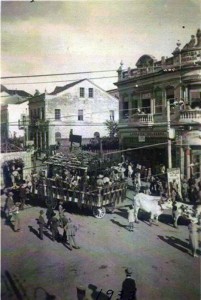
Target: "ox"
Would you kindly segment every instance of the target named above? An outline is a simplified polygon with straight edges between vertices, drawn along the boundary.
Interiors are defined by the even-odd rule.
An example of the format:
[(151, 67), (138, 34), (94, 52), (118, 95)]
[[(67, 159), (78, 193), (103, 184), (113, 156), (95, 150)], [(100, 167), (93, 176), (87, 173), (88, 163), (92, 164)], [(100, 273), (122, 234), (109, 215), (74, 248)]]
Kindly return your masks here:
[(162, 198), (159, 196), (153, 196), (142, 193), (139, 193), (134, 196), (133, 207), (134, 205), (135, 221), (136, 222), (138, 222), (138, 213), (139, 209), (140, 209), (149, 213), (150, 213), (150, 221), (149, 219), (150, 225), (151, 225), (154, 220), (158, 223), (158, 217), (162, 214), (165, 209), (168, 209), (172, 207), (172, 203), (170, 200), (162, 201)]
[(196, 205), (193, 205), (180, 202), (176, 202), (176, 205), (177, 209), (175, 213), (173, 213), (173, 217), (174, 227), (178, 228), (178, 221), (179, 217), (182, 217), (188, 220), (192, 220), (196, 221), (196, 223), (200, 222), (201, 218), (201, 206), (200, 204)]

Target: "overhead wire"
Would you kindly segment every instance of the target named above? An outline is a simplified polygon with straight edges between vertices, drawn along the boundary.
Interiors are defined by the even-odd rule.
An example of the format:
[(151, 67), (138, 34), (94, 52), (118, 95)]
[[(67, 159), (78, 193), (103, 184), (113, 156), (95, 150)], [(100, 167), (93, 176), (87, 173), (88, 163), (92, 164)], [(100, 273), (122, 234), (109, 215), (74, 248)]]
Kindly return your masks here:
[(83, 74), (100, 73), (112, 72), (116, 72), (118, 70), (99, 70), (97, 71), (87, 71), (75, 72), (59, 73), (42, 74), (29, 75), (25, 75), (9, 76), (4, 76), (0, 77), (2, 79), (6, 79), (23, 78), (42, 77), (59, 76), (74, 75)]
[[(62, 80), (49, 81), (35, 82), (22, 82), (6, 83), (3, 84), (7, 85), (22, 85), (27, 84), (25, 85), (32, 84), (42, 84), (51, 83), (68, 82), (73, 82), (84, 79), (86, 78), (80, 78), (78, 79), (74, 79), (70, 80), (72, 79)], [(92, 80), (108, 79), (111, 78), (117, 78), (117, 76), (105, 76), (101, 77), (94, 77), (88, 78), (87, 76), (87, 79)]]
[[(76, 116), (78, 116), (78, 114), (68, 114), (70, 115), (61, 116), (61, 118), (59, 119), (55, 119), (55, 117), (50, 118), (46, 118), (42, 121), (49, 121), (53, 120), (59, 122), (64, 122), (63, 118), (68, 118)], [(108, 110), (103, 110), (105, 111), (91, 112), (87, 113), (86, 111), (84, 114), (84, 116), (89, 115), (99, 115), (104, 113), (108, 113), (110, 111)], [(128, 111), (136, 110), (139, 108), (129, 108), (131, 109), (127, 109), (125, 110)], [(144, 107), (140, 107), (140, 109), (144, 109), (151, 108), (148, 106), (142, 106)], [(17, 124), (19, 123), (15, 121), (16, 122), (5, 122), (8, 124), (13, 124), (11, 123)], [(144, 114), (133, 114), (136, 116), (144, 116)], [(41, 120), (36, 114), (36, 116), (34, 115), (37, 119), (36, 121)], [(159, 123), (154, 123), (157, 124), (165, 124), (168, 122), (161, 122)], [(163, 105), (157, 105), (154, 107), (163, 107)], [(123, 112), (125, 109), (120, 109), (119, 112)], [(76, 123), (75, 125), (77, 125)], [(126, 121), (126, 118), (125, 119)], [(59, 125), (60, 127), (60, 124)]]

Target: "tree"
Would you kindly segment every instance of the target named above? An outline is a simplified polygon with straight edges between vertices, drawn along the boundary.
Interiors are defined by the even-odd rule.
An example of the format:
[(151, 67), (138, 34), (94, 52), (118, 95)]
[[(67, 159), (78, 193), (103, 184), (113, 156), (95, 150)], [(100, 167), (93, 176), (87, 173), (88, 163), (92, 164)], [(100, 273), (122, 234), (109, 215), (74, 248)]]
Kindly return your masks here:
[(109, 137), (113, 138), (116, 137), (117, 137), (118, 133), (118, 123), (112, 120), (108, 120), (105, 122), (105, 126), (107, 127), (108, 134), (109, 132)]

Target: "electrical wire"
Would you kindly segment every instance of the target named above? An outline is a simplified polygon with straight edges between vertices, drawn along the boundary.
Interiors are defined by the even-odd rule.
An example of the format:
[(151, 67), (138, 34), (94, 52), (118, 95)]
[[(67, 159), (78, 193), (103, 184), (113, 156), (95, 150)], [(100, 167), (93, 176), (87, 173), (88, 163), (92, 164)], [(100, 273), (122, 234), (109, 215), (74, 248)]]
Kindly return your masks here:
[[(82, 80), (81, 77), (80, 79), (64, 80), (51, 81), (35, 82), (25, 82), (21, 83), (23, 82), (18, 83), (20, 82), (16, 83), (4, 83), (4, 85), (22, 85), (27, 84), (25, 85), (32, 84), (42, 84), (51, 83), (66, 82), (73, 82), (77, 81)], [(102, 77), (96, 77), (86, 78), (90, 80), (97, 79), (99, 80), (102, 79), (117, 78), (117, 76), (106, 76)], [(84, 77), (83, 79), (85, 79)]]
[(42, 77), (59, 76), (70, 75), (85, 74), (98, 73), (111, 72), (115, 72), (118, 70), (100, 70), (96, 71), (90, 71), (76, 72), (62, 73), (58, 73), (54, 74), (56, 73), (44, 74), (30, 75), (26, 75), (10, 76), (4, 76), (0, 77), (2, 79), (6, 79), (23, 78), (27, 78), (38, 77)]
[[(72, 115), (61, 116), (61, 119), (56, 120), (55, 117), (50, 118), (49, 116), (49, 118), (45, 118), (44, 122), (45, 121), (50, 121), (52, 120), (63, 122), (62, 118), (70, 118), (76, 116), (78, 116), (78, 114), (70, 114)], [(84, 116), (89, 115), (97, 115), (97, 114), (99, 115), (104, 113), (108, 113), (110, 111), (108, 110), (103, 110), (105, 111), (91, 112), (87, 113), (86, 111), (84, 114)], [(127, 111), (132, 111), (132, 110), (136, 111), (138, 109), (136, 108), (134, 108), (129, 109), (125, 110)], [(148, 106), (144, 106), (142, 107), (139, 108), (142, 109), (151, 108)], [(13, 124), (11, 123), (17, 124), (19, 123), (16, 123), (17, 121), (13, 122), (5, 122), (8, 124)], [(143, 116), (147, 114), (140, 114), (142, 115), (133, 114), (136, 116)], [(158, 105), (154, 107), (158, 108), (159, 107), (163, 107), (163, 105)], [(121, 109), (117, 111), (121, 112), (126, 111), (124, 110), (126, 109)], [(165, 124), (168, 122), (164, 122), (162, 123), (158, 123), (161, 124)], [(39, 119), (40, 121), (40, 118), (36, 116), (38, 121)]]

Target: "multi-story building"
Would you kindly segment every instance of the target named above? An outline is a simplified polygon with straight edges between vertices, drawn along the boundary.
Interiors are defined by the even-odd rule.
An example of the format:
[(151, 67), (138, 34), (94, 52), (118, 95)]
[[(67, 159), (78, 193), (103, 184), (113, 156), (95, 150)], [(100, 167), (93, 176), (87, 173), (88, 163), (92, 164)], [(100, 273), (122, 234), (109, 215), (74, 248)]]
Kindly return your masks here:
[(71, 129), (74, 135), (81, 135), (83, 139), (89, 139), (94, 137), (94, 134), (98, 132), (101, 137), (107, 134), (107, 129), (104, 123), (107, 120), (111, 120), (118, 121), (119, 115), (119, 101), (86, 78), (66, 85), (62, 87), (56, 87), (54, 91), (48, 94), (46, 93), (34, 96), (30, 99), (29, 104), (30, 126), (29, 126), (31, 137), (34, 141), (35, 146), (43, 151), (48, 149), (48, 146), (55, 145), (58, 138), (63, 139), (68, 139)]
[(5, 87), (2, 84), (1, 88), (1, 92), (0, 96), (1, 100), (1, 141), (4, 142), (11, 138), (22, 138), (23, 140), (27, 140), (27, 135), (28, 135), (27, 131), (28, 119), (28, 99), (31, 95), (25, 91), (19, 90), (10, 90)]
[[(156, 165), (163, 164), (169, 167), (180, 167), (182, 174), (188, 177), (192, 174), (200, 175), (201, 167), (201, 79), (201, 30), (198, 28), (196, 36), (192, 35), (190, 41), (181, 50), (179, 41), (176, 48), (173, 52), (171, 57), (167, 58), (163, 57), (159, 61), (150, 55), (142, 55), (136, 63), (136, 68), (132, 69), (123, 70), (122, 63), (118, 71), (118, 82), (115, 83), (119, 91), (120, 116), (119, 125), (120, 143), (124, 149), (131, 148), (137, 148), (129, 153), (131, 159), (154, 169)], [(168, 157), (168, 152), (172, 159), (172, 166)], [(172, 140), (171, 145), (168, 141), (171, 136)]]

